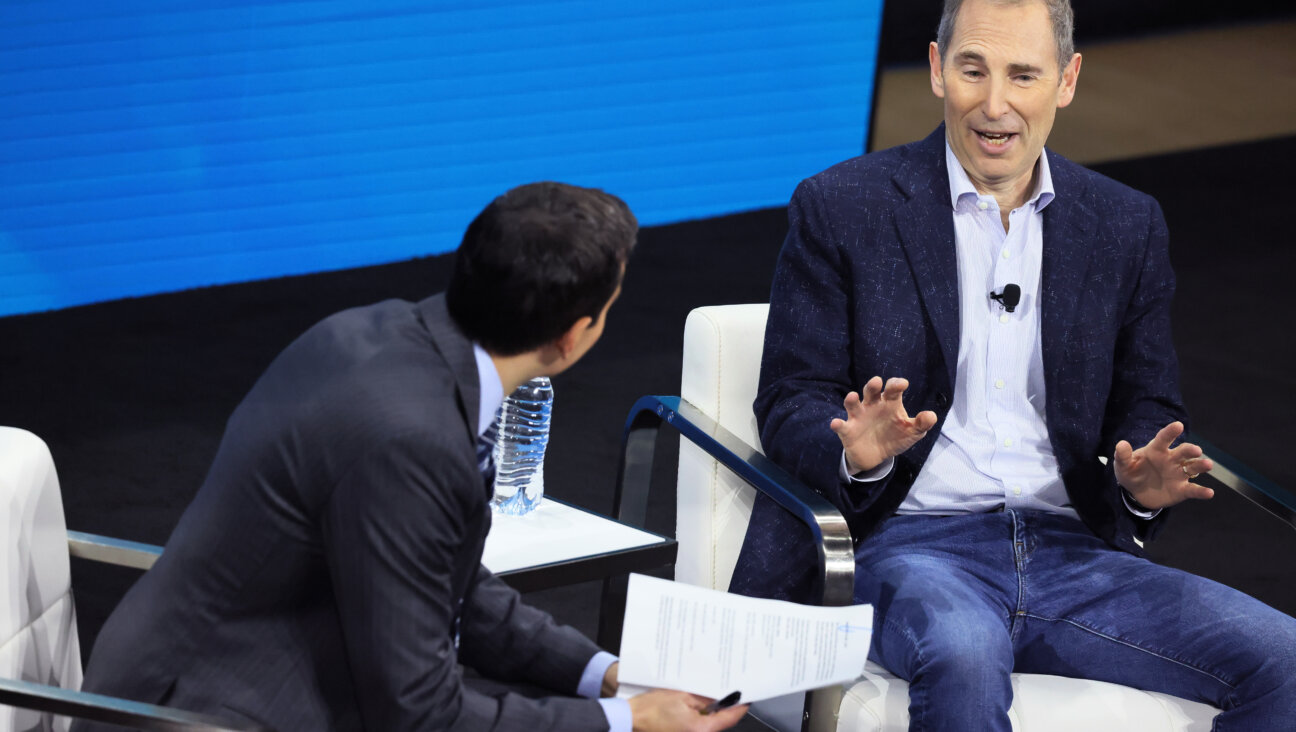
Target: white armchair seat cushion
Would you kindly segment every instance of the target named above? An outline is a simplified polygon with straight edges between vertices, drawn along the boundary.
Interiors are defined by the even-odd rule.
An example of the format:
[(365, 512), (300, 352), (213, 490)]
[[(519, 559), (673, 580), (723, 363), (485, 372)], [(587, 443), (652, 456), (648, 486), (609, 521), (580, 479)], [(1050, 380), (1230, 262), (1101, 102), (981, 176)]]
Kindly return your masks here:
[[(1012, 674), (1014, 701), (1009, 714), (1013, 731), (1092, 732), (1096, 730), (1137, 730), (1141, 732), (1209, 732), (1218, 710), (1208, 705), (1154, 692), (1148, 692), (1104, 682), (1034, 674)], [(863, 676), (846, 690), (841, 705), (836, 729), (840, 732), (906, 732), (908, 728), (908, 684), (870, 662)], [(765, 723), (782, 732), (799, 731), (804, 700), (803, 694), (794, 694), (753, 704), (752, 713)]]
[[(1104, 682), (1045, 675), (1013, 673), (1012, 678), (1014, 701), (1009, 714), (1013, 729), (1018, 731), (1083, 732), (1124, 729), (1142, 732), (1208, 731), (1218, 710), (1209, 705)], [(865, 675), (846, 691), (840, 711), (837, 730), (844, 732), (902, 732), (908, 729), (908, 684), (871, 663)]]

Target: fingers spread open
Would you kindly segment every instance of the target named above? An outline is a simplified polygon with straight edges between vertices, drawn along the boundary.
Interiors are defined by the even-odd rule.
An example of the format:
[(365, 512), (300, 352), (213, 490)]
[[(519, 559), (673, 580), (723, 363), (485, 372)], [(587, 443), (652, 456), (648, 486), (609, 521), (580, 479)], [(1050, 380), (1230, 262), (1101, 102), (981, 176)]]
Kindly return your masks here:
[(1199, 446), (1189, 443), (1183, 443), (1170, 450), (1170, 455), (1172, 461), (1185, 462), (1202, 456), (1203, 452)]
[(887, 380), (885, 388), (882, 395), (885, 400), (892, 401), (901, 399), (903, 392), (907, 389), (909, 384), (906, 378), (898, 377), (894, 377)]
[(1162, 428), (1150, 442), (1148, 446), (1159, 450), (1168, 449), (1173, 441), (1179, 437), (1184, 431), (1184, 425), (1180, 422), (1176, 421), (1169, 424)]
[(862, 398), (863, 404), (870, 405), (878, 401), (883, 391), (883, 381), (880, 376), (874, 376), (864, 385)]

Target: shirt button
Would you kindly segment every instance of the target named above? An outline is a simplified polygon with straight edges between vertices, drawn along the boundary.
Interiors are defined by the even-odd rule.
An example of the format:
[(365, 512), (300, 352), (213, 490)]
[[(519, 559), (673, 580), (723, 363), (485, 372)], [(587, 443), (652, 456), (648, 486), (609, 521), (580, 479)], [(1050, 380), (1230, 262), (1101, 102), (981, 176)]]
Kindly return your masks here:
[(1013, 486), (1013, 494), (1016, 496), (1021, 496), (1022, 492), (1022, 490), (1020, 486)]
[(999, 320), (1002, 323), (1008, 323), (1010, 319), (1008, 313), (1004, 313), (1000, 315)]
[(1005, 383), (1003, 379), (999, 379), (995, 381), (994, 385), (996, 389), (1002, 389), (1005, 387)]
[(1013, 446), (1013, 440), (1010, 438), (1008, 438), (1003, 441), (1004, 446), (1009, 448)]
[(1001, 257), (1006, 260), (1011, 258), (1010, 252), (1006, 249), (1003, 249), (1001, 253)]
[(985, 201), (978, 201), (977, 206), (980, 210), (984, 210), (988, 209), (989, 204)]

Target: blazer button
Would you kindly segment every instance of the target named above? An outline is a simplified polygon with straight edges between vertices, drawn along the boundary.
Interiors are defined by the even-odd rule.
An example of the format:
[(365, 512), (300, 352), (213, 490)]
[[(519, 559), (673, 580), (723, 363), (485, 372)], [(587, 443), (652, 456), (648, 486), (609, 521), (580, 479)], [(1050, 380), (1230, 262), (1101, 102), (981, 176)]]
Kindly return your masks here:
[(938, 392), (935, 397), (936, 405), (940, 408), (944, 408), (948, 405), (949, 401), (948, 396), (942, 392)]

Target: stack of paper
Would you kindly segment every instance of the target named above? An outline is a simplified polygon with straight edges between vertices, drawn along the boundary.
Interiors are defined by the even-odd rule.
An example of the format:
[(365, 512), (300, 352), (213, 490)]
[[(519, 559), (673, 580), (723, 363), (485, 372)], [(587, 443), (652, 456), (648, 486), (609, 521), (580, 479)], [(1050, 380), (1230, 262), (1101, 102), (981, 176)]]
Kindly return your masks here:
[(618, 696), (628, 696), (647, 688), (670, 688), (717, 699), (739, 690), (744, 703), (855, 680), (862, 674), (871, 640), (873, 606), (820, 607), (746, 597), (641, 575), (630, 576), (618, 676), (623, 691)]

